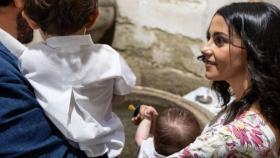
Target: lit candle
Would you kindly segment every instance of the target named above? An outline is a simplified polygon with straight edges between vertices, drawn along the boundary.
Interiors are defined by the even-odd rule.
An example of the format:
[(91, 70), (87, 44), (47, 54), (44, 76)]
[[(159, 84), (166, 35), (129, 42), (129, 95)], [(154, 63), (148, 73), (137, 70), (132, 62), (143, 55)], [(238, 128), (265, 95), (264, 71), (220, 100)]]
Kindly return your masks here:
[(203, 96), (204, 101), (207, 101), (209, 96), (205, 93)]
[(196, 96), (196, 98), (195, 99), (199, 102), (205, 104), (209, 104), (213, 101), (212, 100), (211, 96), (210, 96), (205, 93), (206, 94)]
[(128, 110), (133, 111), (133, 117), (136, 117), (140, 111), (140, 107), (141, 105), (136, 106), (136, 107), (132, 104), (131, 103), (128, 107)]

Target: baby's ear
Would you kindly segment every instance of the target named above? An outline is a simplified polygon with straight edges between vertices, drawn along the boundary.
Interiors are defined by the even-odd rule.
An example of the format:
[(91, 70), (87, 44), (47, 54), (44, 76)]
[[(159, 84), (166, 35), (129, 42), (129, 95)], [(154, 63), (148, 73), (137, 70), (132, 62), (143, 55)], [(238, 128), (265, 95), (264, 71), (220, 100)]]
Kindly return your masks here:
[(92, 30), (95, 23), (97, 19), (99, 14), (99, 10), (94, 11), (90, 16), (89, 15), (88, 22), (86, 23), (86, 27), (85, 25), (87, 31), (88, 31)]
[(22, 11), (22, 16), (27, 22), (30, 27), (34, 30), (39, 28), (38, 24), (28, 16), (25, 12), (26, 11)]

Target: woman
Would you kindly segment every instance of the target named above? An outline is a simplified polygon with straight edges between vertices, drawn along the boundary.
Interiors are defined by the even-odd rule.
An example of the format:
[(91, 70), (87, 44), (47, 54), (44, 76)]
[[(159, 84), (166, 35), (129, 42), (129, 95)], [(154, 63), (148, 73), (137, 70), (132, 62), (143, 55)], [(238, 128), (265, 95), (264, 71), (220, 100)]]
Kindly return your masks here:
[[(260, 2), (258, 3), (234, 3), (223, 7), (218, 10), (213, 17), (207, 33), (208, 42), (202, 49), (202, 56), (198, 57), (205, 63), (206, 73), (206, 78), (213, 81), (212, 88), (217, 91), (222, 100), (224, 109), (217, 116), (204, 130), (200, 136), (191, 144), (181, 151), (170, 156), (171, 157), (265, 157), (278, 157), (280, 140), (279, 136), (280, 122), (280, 60), (280, 10), (276, 7), (267, 3)], [(229, 104), (231, 94), (235, 96), (236, 100)]]

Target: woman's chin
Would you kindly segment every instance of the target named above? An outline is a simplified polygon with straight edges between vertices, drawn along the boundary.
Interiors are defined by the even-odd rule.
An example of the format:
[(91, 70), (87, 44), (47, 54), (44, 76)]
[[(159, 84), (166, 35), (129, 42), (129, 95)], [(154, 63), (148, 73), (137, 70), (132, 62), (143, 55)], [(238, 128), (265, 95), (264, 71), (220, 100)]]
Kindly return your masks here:
[(209, 80), (213, 80), (212, 81), (214, 80), (218, 80), (217, 77), (218, 76), (210, 73), (205, 72), (207, 73), (205, 73), (205, 78)]

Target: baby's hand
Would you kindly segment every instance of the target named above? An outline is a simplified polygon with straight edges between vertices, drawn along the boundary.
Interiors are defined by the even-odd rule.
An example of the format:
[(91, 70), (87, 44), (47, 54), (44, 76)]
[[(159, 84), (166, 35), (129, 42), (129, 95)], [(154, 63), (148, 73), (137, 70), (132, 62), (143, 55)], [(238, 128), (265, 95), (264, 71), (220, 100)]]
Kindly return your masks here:
[(139, 114), (137, 116), (132, 118), (131, 120), (133, 124), (138, 125), (139, 125), (142, 120)]
[(139, 113), (141, 117), (147, 119), (151, 120), (158, 115), (158, 114), (155, 108), (151, 106), (143, 105), (141, 105), (140, 113)]
[(154, 120), (152, 119), (158, 115), (158, 114), (154, 107), (146, 105), (141, 105), (139, 114), (137, 116), (132, 118), (132, 122), (136, 125), (140, 125), (139, 124), (145, 117), (145, 119)]

